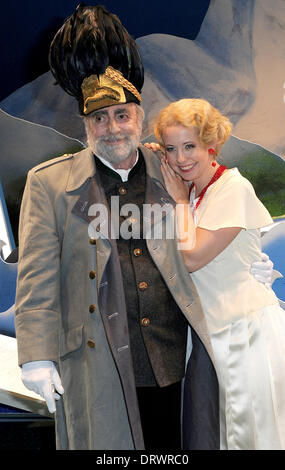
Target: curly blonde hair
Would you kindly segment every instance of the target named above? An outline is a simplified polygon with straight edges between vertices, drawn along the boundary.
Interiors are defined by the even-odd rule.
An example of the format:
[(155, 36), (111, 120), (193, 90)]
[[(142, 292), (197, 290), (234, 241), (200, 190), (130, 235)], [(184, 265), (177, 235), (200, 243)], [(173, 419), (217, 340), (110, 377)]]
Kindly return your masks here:
[(170, 126), (181, 125), (181, 126), (195, 128), (199, 141), (206, 146), (215, 145), (215, 155), (218, 155), (221, 147), (229, 137), (232, 129), (232, 125), (228, 118), (220, 113), (220, 111), (214, 107), (207, 101), (203, 99), (181, 99), (181, 100), (171, 103), (160, 111), (154, 126), (154, 134), (160, 144), (163, 145), (162, 135), (165, 128)]

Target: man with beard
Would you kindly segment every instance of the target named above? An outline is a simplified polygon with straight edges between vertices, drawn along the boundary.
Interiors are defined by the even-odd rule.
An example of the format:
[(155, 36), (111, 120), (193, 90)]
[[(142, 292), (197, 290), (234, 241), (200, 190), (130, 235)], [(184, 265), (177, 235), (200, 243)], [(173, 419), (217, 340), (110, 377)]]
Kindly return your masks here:
[[(184, 375), (188, 322), (191, 326), (192, 352), (189, 364), (192, 379), (191, 392), (193, 428), (184, 446), (195, 449), (219, 449), (219, 416), (218, 387), (209, 338), (199, 299), (173, 238), (143, 238), (143, 204), (164, 206), (173, 202), (164, 188), (159, 159), (153, 152), (139, 145), (143, 118), (140, 93), (143, 83), (143, 66), (136, 45), (116, 16), (109, 13), (102, 7), (89, 7), (81, 4), (54, 37), (50, 51), (51, 71), (64, 90), (77, 98), (86, 129), (88, 148), (75, 155), (64, 156), (41, 164), (29, 172), (22, 204), (19, 234), (20, 240), (19, 269), (15, 319), (22, 378), (25, 385), (44, 397), (51, 412), (55, 412), (57, 449), (176, 449), (181, 450), (180, 414), (181, 402), (181, 382)], [(112, 237), (110, 230), (112, 196), (117, 199), (119, 223), (139, 228), (139, 237)], [(107, 217), (94, 227), (94, 208), (106, 207)], [(122, 210), (132, 204), (138, 208), (139, 221)], [(154, 223), (165, 227), (167, 217), (162, 211)]]
[(124, 106), (120, 105), (115, 105), (111, 107), (101, 109), (93, 112), (90, 116), (85, 118), (85, 124), (88, 146), (93, 151), (94, 155), (103, 156), (106, 163), (111, 164), (111, 168), (128, 170), (133, 167), (137, 159), (137, 151), (140, 141), (142, 130), (142, 124), (144, 116), (143, 110), (134, 103), (128, 103)]

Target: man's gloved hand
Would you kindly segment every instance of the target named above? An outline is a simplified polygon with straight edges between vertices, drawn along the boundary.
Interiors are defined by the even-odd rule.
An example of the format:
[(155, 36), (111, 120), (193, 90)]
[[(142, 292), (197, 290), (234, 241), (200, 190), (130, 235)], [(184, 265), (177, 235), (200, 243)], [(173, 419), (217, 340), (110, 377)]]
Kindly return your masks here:
[(31, 362), (25, 363), (22, 366), (22, 376), (21, 376), (23, 384), (30, 390), (42, 396), (46, 401), (49, 412), (53, 414), (56, 410), (55, 401), (60, 399), (60, 395), (64, 393), (64, 390), (61, 383), (61, 380), (57, 371), (55, 365), (52, 361), (35, 361)]
[(261, 261), (256, 262), (252, 263), (250, 271), (253, 276), (260, 282), (264, 283), (267, 288), (270, 288), (272, 283), (273, 265), (272, 261), (269, 258), (267, 254), (263, 253), (261, 255)]

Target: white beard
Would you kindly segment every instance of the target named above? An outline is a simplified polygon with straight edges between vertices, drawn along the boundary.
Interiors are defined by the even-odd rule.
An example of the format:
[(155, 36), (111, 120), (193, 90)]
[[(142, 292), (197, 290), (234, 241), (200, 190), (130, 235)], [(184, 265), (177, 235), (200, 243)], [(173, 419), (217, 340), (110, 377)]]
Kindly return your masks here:
[[(138, 127), (137, 131), (131, 134), (121, 134), (102, 136), (98, 138), (94, 138), (92, 131), (89, 127), (86, 129), (87, 135), (87, 139), (88, 145), (94, 154), (100, 156), (112, 164), (117, 165), (133, 155), (136, 151), (140, 142), (140, 138), (141, 132)], [(108, 145), (108, 141), (111, 142), (115, 142), (120, 139), (124, 139), (123, 142), (113, 145)]]

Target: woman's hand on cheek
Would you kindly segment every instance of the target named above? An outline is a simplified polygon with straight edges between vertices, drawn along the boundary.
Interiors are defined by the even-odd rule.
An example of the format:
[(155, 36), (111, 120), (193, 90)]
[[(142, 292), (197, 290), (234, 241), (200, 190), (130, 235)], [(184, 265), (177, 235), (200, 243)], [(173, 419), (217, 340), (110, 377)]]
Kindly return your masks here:
[(181, 178), (181, 176), (174, 172), (174, 171), (167, 162), (165, 158), (161, 162), (161, 169), (167, 191), (177, 204), (178, 203), (188, 204), (189, 200), (189, 192), (188, 183)]

